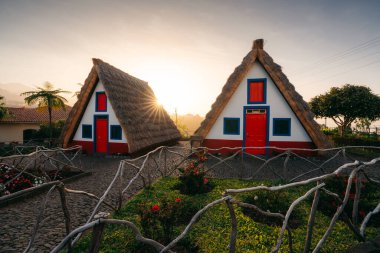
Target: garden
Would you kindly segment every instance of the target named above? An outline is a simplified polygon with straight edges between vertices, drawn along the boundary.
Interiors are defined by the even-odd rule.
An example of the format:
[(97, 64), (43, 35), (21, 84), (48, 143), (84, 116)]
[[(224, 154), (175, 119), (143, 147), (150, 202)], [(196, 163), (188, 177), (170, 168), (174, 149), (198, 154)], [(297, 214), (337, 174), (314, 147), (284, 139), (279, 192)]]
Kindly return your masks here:
[[(316, 181), (312, 181), (289, 188), (283, 180), (269, 180), (254, 181), (238, 179), (224, 179), (208, 178), (205, 172), (206, 156), (202, 155), (195, 159), (190, 160), (179, 171), (179, 177), (166, 176), (144, 189), (108, 218), (133, 222), (137, 226), (143, 237), (152, 239), (166, 246), (178, 237), (178, 242), (171, 250), (178, 252), (229, 252), (231, 232), (236, 227), (236, 252), (272, 252), (279, 239), (279, 234), (284, 233), (278, 252), (302, 252), (306, 241), (310, 242), (309, 248), (315, 248), (336, 215), (337, 208), (344, 207), (339, 216), (320, 252), (340, 252), (363, 241), (373, 238), (380, 234), (380, 218), (378, 214), (372, 216), (371, 221), (365, 231), (365, 238), (356, 227), (364, 222), (365, 217), (377, 207), (380, 196), (378, 185), (370, 183), (361, 173), (351, 175), (338, 173), (315, 185)], [(112, 224), (106, 226), (101, 243), (100, 252), (158, 252), (157, 249), (136, 239), (135, 231), (127, 227)], [(73, 252), (82, 252), (87, 250), (91, 243), (91, 234), (87, 233), (73, 248)], [(316, 205), (314, 220), (313, 239), (307, 240), (311, 214), (314, 209)], [(255, 191), (226, 190), (228, 189), (245, 189), (255, 187)], [(313, 194), (306, 195), (305, 192), (312, 193), (310, 189), (316, 189)], [(182, 237), (184, 231), (190, 231), (187, 235)], [(226, 192), (234, 198), (226, 198)], [(295, 200), (304, 200), (295, 205)], [(289, 219), (285, 228), (284, 219)], [(315, 199), (319, 199), (319, 204), (315, 205)], [(361, 196), (358, 205), (357, 195)], [(232, 213), (230, 205), (234, 206)], [(281, 190), (271, 191), (276, 188)], [(220, 201), (222, 196), (224, 201)]]
[(83, 172), (77, 166), (74, 161), (81, 149), (79, 147), (75, 147), (68, 149), (63, 149), (59, 148), (53, 149), (48, 149), (41, 147), (34, 147), (34, 152), (30, 147), (26, 147), (26, 149), (20, 149), (17, 155), (2, 157), (0, 157), (0, 197), (4, 197), (31, 188), (41, 186), (49, 182), (58, 181), (66, 179), (80, 174)]

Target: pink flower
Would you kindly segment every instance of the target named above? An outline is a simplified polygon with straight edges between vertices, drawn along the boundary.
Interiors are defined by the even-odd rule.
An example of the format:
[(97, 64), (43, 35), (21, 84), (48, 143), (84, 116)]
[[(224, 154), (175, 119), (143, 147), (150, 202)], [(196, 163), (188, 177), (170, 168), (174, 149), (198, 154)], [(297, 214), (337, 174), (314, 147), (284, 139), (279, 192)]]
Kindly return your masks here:
[(203, 183), (206, 184), (210, 181), (206, 178), (204, 178)]
[(151, 210), (152, 212), (156, 212), (160, 210), (160, 209), (159, 205), (156, 204), (152, 206)]

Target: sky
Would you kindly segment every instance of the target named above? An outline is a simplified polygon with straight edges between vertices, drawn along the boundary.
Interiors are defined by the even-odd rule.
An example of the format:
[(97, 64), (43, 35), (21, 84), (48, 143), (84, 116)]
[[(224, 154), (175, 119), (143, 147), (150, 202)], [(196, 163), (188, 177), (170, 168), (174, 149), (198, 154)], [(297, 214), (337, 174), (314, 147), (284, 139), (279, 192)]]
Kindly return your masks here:
[[(322, 0), (154, 0), (129, 1), (81, 0), (0, 0), (0, 91), (18, 93), (25, 88), (31, 90), (47, 81), (53, 83), (55, 87), (74, 92), (80, 89), (79, 83), (83, 84), (92, 66), (92, 58), (99, 58), (124, 71), (149, 83), (162, 105), (172, 114), (176, 109), (179, 114), (190, 113), (204, 115), (208, 112), (229, 76), (251, 49), (253, 40), (264, 38), (264, 48), (283, 69), (291, 82), (306, 101), (315, 96), (326, 92), (333, 86), (341, 86), (347, 83), (369, 86), (375, 94), (380, 94), (380, 1)], [(71, 104), (75, 103), (75, 97), (68, 95)]]

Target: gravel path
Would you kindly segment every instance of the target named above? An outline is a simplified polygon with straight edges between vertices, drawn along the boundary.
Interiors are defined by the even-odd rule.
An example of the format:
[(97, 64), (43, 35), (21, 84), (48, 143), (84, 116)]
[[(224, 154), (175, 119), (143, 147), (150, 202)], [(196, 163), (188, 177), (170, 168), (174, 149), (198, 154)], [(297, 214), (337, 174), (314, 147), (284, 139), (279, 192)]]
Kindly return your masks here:
[[(0, 233), (0, 252), (22, 252), (28, 244), (37, 216), (46, 197), (46, 192), (7, 206), (0, 209), (0, 222), (1, 226)], [(80, 158), (82, 162), (84, 171), (91, 171), (92, 175), (84, 177), (66, 184), (66, 187), (71, 189), (87, 191), (99, 196), (103, 193), (113, 178), (120, 162), (121, 158), (87, 157), (84, 156)], [(49, 252), (64, 236), (64, 222), (60, 200), (58, 191), (54, 191), (52, 194), (45, 212), (45, 217), (47, 217), (40, 229), (36, 239), (35, 243), (30, 252)], [(84, 196), (73, 194), (67, 194), (67, 201), (74, 228), (85, 222), (89, 214), (95, 205), (97, 201)], [(101, 211), (109, 211), (109, 208), (102, 206)], [(115, 198), (115, 192), (111, 192), (111, 198)]]

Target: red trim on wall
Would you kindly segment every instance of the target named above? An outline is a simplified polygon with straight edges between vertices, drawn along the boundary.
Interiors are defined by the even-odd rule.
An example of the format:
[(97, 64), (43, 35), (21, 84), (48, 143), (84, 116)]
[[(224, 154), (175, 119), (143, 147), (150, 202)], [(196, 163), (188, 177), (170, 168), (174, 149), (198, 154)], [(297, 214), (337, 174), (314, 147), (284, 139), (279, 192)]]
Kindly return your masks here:
[[(205, 139), (202, 144), (202, 146), (207, 147), (213, 149), (217, 149), (223, 147), (230, 147), (232, 148), (237, 147), (241, 148), (243, 144), (243, 141), (241, 140), (232, 140), (212, 139)], [(224, 155), (226, 155), (234, 153), (239, 150), (235, 149), (236, 150), (225, 149), (220, 149), (222, 150), (212, 151), (208, 151), (211, 153), (220, 153)]]
[[(212, 139), (205, 139), (202, 144), (202, 146), (214, 149), (217, 149), (223, 147), (233, 147), (231, 148), (237, 147), (241, 148), (244, 143), (240, 140), (234, 140)], [(315, 145), (311, 142), (295, 142), (275, 141), (270, 141), (268, 145), (272, 147), (285, 148), (295, 148), (312, 149), (316, 149)], [(220, 153), (224, 155), (235, 153), (237, 150), (222, 149), (217, 151), (208, 151), (211, 153)], [(303, 155), (314, 156), (319, 154), (317, 152), (309, 151), (299, 151), (295, 150), (294, 153)], [(272, 149), (268, 151), (271, 155), (273, 152), (280, 153), (285, 151), (277, 149)]]
[[(310, 149), (315, 149), (316, 147), (313, 142), (295, 142), (277, 141), (270, 141), (269, 144), (271, 147), (286, 148), (291, 148)], [(302, 155), (313, 156), (318, 155), (318, 152), (314, 151), (298, 151), (296, 150), (292, 152)], [(270, 153), (275, 152), (280, 153), (285, 151), (281, 150), (272, 149)]]
[[(127, 154), (128, 152), (128, 144), (126, 143), (109, 143), (109, 154)], [(93, 142), (91, 141), (72, 141), (70, 146), (72, 146), (77, 145), (82, 146), (83, 153), (92, 155), (94, 150), (93, 146)]]
[(127, 154), (129, 150), (128, 148), (128, 144), (126, 143), (111, 143), (110, 141), (109, 146), (109, 153), (112, 154)]
[(93, 154), (94, 150), (94, 147), (93, 149), (94, 143), (91, 141), (73, 141), (70, 143), (70, 147), (71, 146), (77, 145), (82, 146), (82, 152), (86, 154)]

